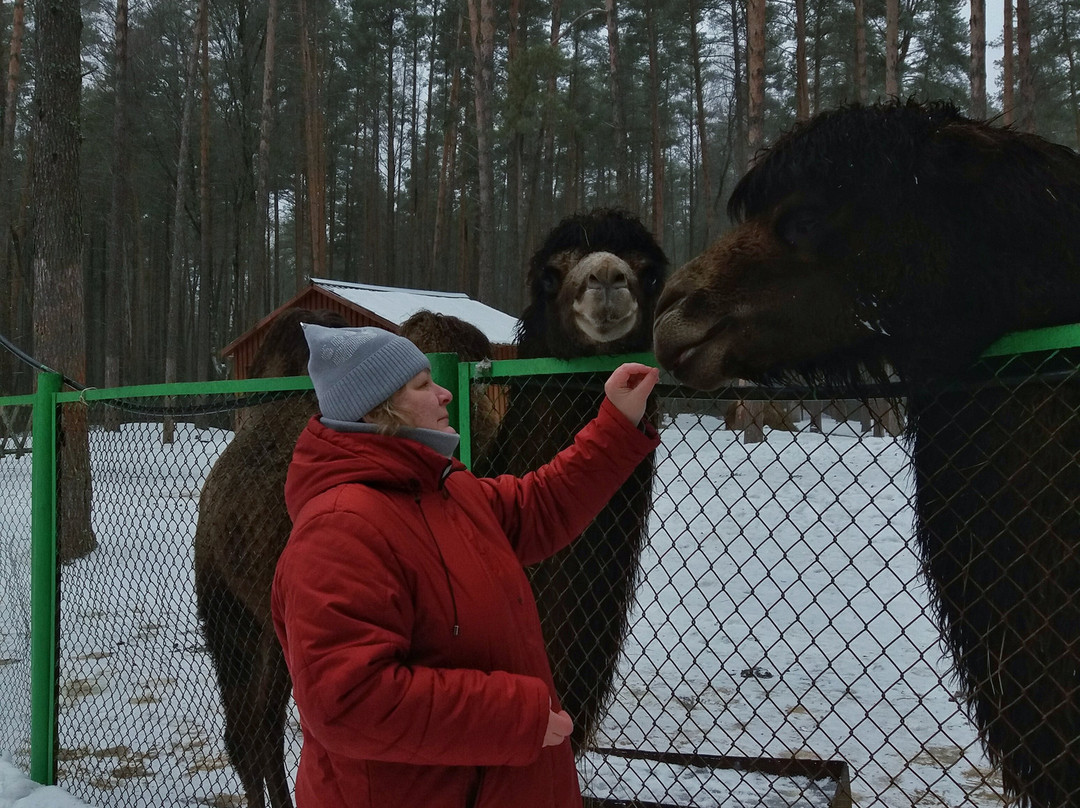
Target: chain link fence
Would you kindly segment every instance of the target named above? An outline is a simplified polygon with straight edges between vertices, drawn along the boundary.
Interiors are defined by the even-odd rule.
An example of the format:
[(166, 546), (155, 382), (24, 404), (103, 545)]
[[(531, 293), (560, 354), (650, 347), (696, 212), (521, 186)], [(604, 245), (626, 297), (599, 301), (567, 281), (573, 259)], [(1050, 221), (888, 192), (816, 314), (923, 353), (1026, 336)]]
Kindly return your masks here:
[(29, 770), (30, 709), (31, 693), (30, 647), (31, 639), (31, 549), (30, 545), (32, 492), (32, 400), (27, 397), (0, 406), (0, 554), (0, 613), (4, 618), (0, 623), (0, 751), (24, 772)]
[[(999, 805), (1004, 799), (1000, 774), (987, 758), (967, 713), (916, 546), (912, 457), (903, 437), (907, 403), (837, 397), (791, 388), (731, 388), (709, 395), (662, 383), (652, 411), (663, 445), (586, 536), (554, 560), (531, 571), (560, 690), (580, 728), (575, 738), (583, 791), (594, 806), (824, 806)], [(288, 530), (276, 502), (292, 443), (313, 407), (309, 392), (250, 392), (237, 409), (235, 393), (201, 392), (137, 402), (97, 395), (61, 406), (87, 408), (95, 551), (60, 568), (56, 772), (59, 785), (95, 807), (261, 805), (251, 783), (290, 790), (301, 746), (298, 717), (280, 675), (268, 614), (269, 576)], [(597, 407), (606, 372), (544, 373), (521, 378), (507, 374), (530, 365), (506, 361), (472, 384), (472, 412), (494, 418), (509, 433), (473, 442), (469, 454), (478, 472), (519, 471), (545, 461)], [(25, 436), (21, 456), (8, 438), (0, 462), (4, 564), (11, 571), (0, 590), (9, 618), (0, 639), (0, 751), (23, 766), (29, 755), (28, 639), (30, 474)], [(1025, 366), (1024, 382), (1057, 397), (1080, 382), (1076, 357), (1055, 351), (1053, 363)], [(1053, 411), (1068, 422), (1054, 435), (1075, 434), (1080, 413), (1067, 406)], [(29, 412), (4, 407), (5, 420), (26, 424)], [(1009, 409), (1008, 386), (995, 407)]]

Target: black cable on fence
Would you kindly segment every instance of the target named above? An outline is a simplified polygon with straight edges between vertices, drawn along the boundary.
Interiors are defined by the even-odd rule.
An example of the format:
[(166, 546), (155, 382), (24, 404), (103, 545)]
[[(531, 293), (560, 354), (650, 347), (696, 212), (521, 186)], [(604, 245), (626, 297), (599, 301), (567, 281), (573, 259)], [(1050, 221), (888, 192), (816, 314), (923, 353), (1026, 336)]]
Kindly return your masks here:
[[(244, 395), (227, 401), (185, 406), (153, 406), (137, 404), (121, 398), (100, 399), (100, 402), (124, 411), (146, 416), (179, 417), (206, 415), (231, 411), (275, 400), (303, 394), (308, 391), (278, 391)], [(60, 376), (63, 384), (77, 392), (81, 392), (97, 388), (85, 385), (46, 365), (24, 351), (12, 342), (6, 335), (0, 334), (0, 345), (29, 367), (37, 371)]]

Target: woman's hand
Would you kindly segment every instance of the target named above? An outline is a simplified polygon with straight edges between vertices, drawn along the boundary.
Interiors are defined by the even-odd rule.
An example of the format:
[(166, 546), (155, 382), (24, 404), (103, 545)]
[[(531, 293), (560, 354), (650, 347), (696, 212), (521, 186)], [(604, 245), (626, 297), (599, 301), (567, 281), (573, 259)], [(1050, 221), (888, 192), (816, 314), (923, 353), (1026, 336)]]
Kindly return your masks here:
[(562, 743), (573, 732), (573, 722), (569, 715), (564, 709), (558, 712), (549, 711), (549, 718), (547, 730), (542, 745), (543, 747), (554, 746)]
[(640, 422), (644, 414), (647, 400), (659, 378), (659, 369), (638, 363), (625, 363), (613, 371), (605, 384), (605, 393), (614, 406), (635, 426)]

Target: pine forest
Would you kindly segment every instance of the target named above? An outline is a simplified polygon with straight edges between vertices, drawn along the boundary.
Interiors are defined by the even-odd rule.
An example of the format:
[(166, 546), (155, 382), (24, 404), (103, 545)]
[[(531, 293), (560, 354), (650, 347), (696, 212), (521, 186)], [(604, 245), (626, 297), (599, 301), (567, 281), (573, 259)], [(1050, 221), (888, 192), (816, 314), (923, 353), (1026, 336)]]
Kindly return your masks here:
[[(606, 205), (632, 210), (655, 233), (676, 268), (727, 228), (726, 198), (755, 153), (796, 121), (837, 105), (903, 98), (950, 100), (965, 113), (1040, 134), (1075, 149), (1080, 143), (1080, 0), (926, 0), (552, 0), (410, 0), (133, 0), (5, 0), (0, 7), (4, 122), (0, 138), (0, 333), (6, 342), (81, 383), (97, 386), (222, 378), (229, 373), (218, 352), (315, 277), (465, 293), (517, 316), (528, 257), (547, 231), (567, 214)], [(0, 357), (0, 392), (29, 393), (35, 372), (9, 350)]]

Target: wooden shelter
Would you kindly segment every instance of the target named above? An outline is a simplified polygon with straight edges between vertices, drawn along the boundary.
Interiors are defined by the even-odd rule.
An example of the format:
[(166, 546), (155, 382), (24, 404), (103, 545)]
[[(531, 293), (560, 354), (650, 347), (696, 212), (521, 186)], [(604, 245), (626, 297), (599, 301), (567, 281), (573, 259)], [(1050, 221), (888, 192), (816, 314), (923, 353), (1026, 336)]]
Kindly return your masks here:
[(247, 378), (247, 369), (264, 338), (267, 327), (283, 310), (296, 307), (314, 310), (327, 309), (342, 315), (351, 327), (377, 326), (397, 333), (401, 324), (417, 311), (424, 310), (458, 317), (478, 327), (492, 343), (494, 359), (516, 359), (516, 347), (513, 343), (517, 318), (472, 299), (462, 293), (431, 291), (379, 286), (324, 279), (311, 279), (310, 285), (266, 316), (220, 351), (222, 358), (231, 361), (231, 377), (235, 379)]

